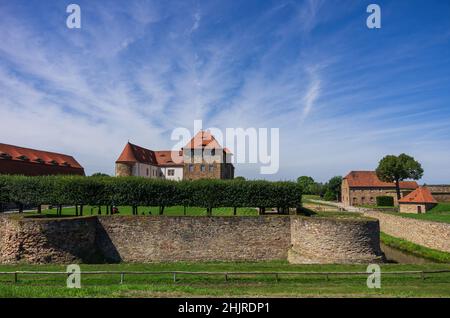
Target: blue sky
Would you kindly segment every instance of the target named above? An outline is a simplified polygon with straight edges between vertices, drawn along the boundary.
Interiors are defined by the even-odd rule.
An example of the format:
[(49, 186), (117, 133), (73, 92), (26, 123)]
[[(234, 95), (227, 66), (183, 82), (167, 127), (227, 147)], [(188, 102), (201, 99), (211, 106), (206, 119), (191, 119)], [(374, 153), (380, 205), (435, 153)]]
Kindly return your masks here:
[[(302, 175), (310, 175), (321, 181), (355, 170), (372, 170), (383, 155), (405, 152), (417, 158), (426, 170), (422, 183), (450, 183), (450, 1), (349, 1), (254, 1), (250, 0), (208, 1), (0, 1), (0, 142), (73, 154), (89, 173), (101, 171), (113, 174), (114, 162), (127, 140), (152, 149), (170, 149), (175, 143), (169, 139), (173, 129), (179, 127), (192, 128), (195, 119), (202, 119), (205, 127), (280, 127), (280, 170), (276, 175), (264, 176), (270, 179), (292, 179)], [(371, 3), (380, 4), (382, 12), (382, 29), (371, 30), (366, 27), (366, 6)], [(66, 28), (66, 6), (71, 3), (80, 4), (82, 14), (82, 28), (77, 30)], [(237, 174), (252, 178), (262, 178), (256, 165), (237, 166)]]

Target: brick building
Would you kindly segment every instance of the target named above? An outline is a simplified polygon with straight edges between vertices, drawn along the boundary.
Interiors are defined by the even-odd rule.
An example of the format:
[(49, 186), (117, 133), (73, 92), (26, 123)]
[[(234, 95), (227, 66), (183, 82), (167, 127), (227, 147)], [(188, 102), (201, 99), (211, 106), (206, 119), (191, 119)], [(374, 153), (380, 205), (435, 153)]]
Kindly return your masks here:
[[(341, 193), (342, 203), (347, 206), (362, 205), (366, 204), (371, 205), (376, 205), (376, 197), (381, 196), (392, 196), (394, 199), (394, 204), (397, 205), (398, 203), (395, 185), (394, 183), (383, 182), (379, 180), (375, 171), (351, 171), (348, 175), (343, 178)], [(419, 187), (415, 181), (402, 181), (400, 184), (401, 196), (403, 197)]]
[(234, 167), (231, 163), (231, 154), (227, 149), (222, 147), (212, 135), (208, 132), (200, 131), (190, 141), (187, 145), (178, 151), (162, 150), (164, 151), (154, 151), (129, 143), (128, 142), (116, 162), (115, 176), (138, 176), (174, 180), (192, 180), (205, 178), (216, 179), (230, 179), (234, 178)]
[(0, 174), (13, 174), (30, 176), (49, 175), (85, 175), (84, 169), (72, 156), (63, 154), (27, 148), (0, 143)]
[(399, 201), (399, 211), (402, 213), (425, 213), (437, 205), (437, 202), (430, 191), (427, 187), (420, 187), (401, 199)]

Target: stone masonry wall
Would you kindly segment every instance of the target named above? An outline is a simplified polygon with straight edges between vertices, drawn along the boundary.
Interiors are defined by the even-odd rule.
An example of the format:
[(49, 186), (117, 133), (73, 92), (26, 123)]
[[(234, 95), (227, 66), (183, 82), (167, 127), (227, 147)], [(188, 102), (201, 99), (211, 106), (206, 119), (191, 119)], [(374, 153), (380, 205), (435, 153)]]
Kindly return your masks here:
[(439, 202), (450, 202), (450, 185), (427, 185), (427, 187), (431, 192), (434, 198)]
[(381, 262), (384, 260), (379, 241), (379, 223), (375, 221), (360, 219), (349, 219), (315, 218), (296, 217), (291, 219), (291, 236), (293, 245), (288, 258), (291, 263), (358, 263)]
[(443, 251), (450, 252), (450, 224), (402, 217), (375, 211), (367, 211), (363, 213), (370, 217), (379, 219), (381, 231), (389, 235), (407, 240), (416, 244), (422, 245), (426, 247)]
[(0, 216), (0, 263), (67, 263), (78, 262), (91, 263), (114, 262), (142, 262), (216, 260), (234, 261), (239, 260), (263, 260), (288, 259), (293, 263), (342, 263), (375, 262), (380, 260), (378, 220), (333, 220), (325, 218), (307, 218), (299, 216), (220, 217), (118, 216), (105, 216), (53, 219), (33, 219), (14, 216)]
[[(107, 234), (107, 239), (111, 241), (110, 247), (114, 246), (116, 251), (104, 248), (103, 252), (106, 258), (130, 262), (180, 261), (185, 260), (259, 260), (286, 259), (288, 250), (290, 246), (290, 221), (288, 217), (193, 217), (177, 217), (155, 216), (135, 217), (131, 216), (111, 217), (99, 217), (99, 221)], [(102, 242), (99, 246), (108, 246)]]
[(31, 219), (14, 216), (12, 217), (0, 216), (0, 263), (49, 263), (96, 262), (100, 260), (95, 247), (96, 217), (57, 219)]

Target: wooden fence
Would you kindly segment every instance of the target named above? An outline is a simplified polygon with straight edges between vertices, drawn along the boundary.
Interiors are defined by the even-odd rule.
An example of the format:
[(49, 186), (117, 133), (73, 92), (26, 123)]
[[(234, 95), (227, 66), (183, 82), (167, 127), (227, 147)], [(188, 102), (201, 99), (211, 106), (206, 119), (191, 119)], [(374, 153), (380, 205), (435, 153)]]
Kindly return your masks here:
[[(281, 276), (322, 276), (329, 280), (330, 276), (366, 276), (372, 274), (365, 272), (297, 272), (293, 271), (285, 272), (200, 272), (178, 271), (82, 271), (80, 275), (116, 275), (120, 277), (120, 284), (125, 283), (125, 275), (129, 276), (140, 275), (171, 275), (173, 278), (173, 282), (177, 282), (180, 275), (211, 276), (223, 276), (225, 281), (228, 281), (231, 276), (273, 276), (277, 283), (281, 278)], [(0, 272), (0, 276), (5, 275), (7, 276), (12, 275), (12, 283), (17, 283), (19, 279), (19, 275), (46, 275), (53, 276), (63, 275), (68, 276), (72, 274), (71, 272), (51, 271), (10, 271), (8, 272)], [(437, 274), (450, 273), (450, 270), (432, 270), (428, 271), (391, 271), (381, 272), (382, 275), (395, 275), (399, 276), (404, 275), (416, 275), (423, 280), (425, 279), (427, 274)]]

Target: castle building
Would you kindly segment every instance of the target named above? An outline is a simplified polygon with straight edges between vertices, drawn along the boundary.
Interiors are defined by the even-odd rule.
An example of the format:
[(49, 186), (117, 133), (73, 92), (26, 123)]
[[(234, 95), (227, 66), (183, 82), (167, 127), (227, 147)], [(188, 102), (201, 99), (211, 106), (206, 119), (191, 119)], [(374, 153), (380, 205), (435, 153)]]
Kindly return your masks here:
[[(381, 196), (392, 196), (394, 199), (394, 204), (398, 205), (395, 183), (383, 182), (378, 179), (375, 171), (352, 171), (343, 178), (341, 189), (341, 197), (343, 204), (347, 206), (364, 205), (376, 205), (376, 197)], [(418, 188), (418, 184), (414, 181), (400, 181), (400, 186), (401, 198)]]
[(72, 156), (58, 153), (22, 147), (0, 143), (0, 174), (24, 175), (29, 176), (52, 175), (85, 175), (84, 169)]
[(234, 178), (234, 167), (231, 162), (231, 154), (229, 150), (222, 147), (210, 133), (205, 131), (200, 131), (193, 137), (187, 145), (178, 151), (162, 150), (164, 151), (154, 151), (132, 144), (128, 142), (116, 162), (115, 176), (140, 176), (150, 178), (176, 180), (192, 180), (208, 178), (211, 179), (230, 179)]
[(437, 205), (437, 202), (430, 191), (427, 187), (420, 187), (415, 190), (409, 194), (399, 200), (399, 211), (402, 213), (425, 213)]

